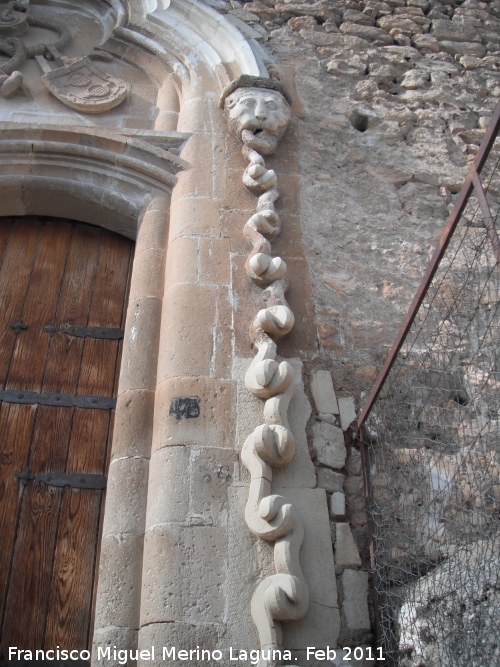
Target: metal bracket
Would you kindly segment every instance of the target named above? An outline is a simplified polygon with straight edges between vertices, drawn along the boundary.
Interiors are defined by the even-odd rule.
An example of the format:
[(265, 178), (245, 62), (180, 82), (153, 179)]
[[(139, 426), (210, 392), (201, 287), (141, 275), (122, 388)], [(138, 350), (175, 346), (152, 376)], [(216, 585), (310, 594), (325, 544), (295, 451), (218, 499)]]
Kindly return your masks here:
[(26, 467), (14, 475), (20, 480), (22, 486), (25, 486), (27, 482), (31, 480), (44, 483), (48, 486), (57, 487), (62, 487), (69, 486), (72, 488), (99, 490), (105, 489), (107, 484), (107, 479), (105, 475), (86, 473), (75, 473), (53, 472), (35, 475), (31, 471), (29, 467)]
[(43, 331), (47, 333), (51, 336), (57, 333), (65, 334), (76, 337), (89, 337), (98, 339), (119, 340), (124, 338), (124, 330), (119, 328), (105, 327), (90, 327), (79, 325), (65, 326), (58, 328), (55, 323), (51, 323), (44, 327)]
[(103, 396), (81, 395), (76, 395), (60, 393), (42, 392), (19, 390), (4, 390), (0, 392), (0, 400), (8, 403), (27, 404), (31, 405), (38, 404), (47, 406), (66, 407), (74, 407), (90, 409), (102, 409), (107, 410), (116, 408), (116, 399)]
[(29, 326), (24, 323), (23, 323), (22, 319), (18, 319), (17, 321), (9, 325), (11, 329), (12, 328), (15, 332), (17, 336), (21, 330), (26, 330)]

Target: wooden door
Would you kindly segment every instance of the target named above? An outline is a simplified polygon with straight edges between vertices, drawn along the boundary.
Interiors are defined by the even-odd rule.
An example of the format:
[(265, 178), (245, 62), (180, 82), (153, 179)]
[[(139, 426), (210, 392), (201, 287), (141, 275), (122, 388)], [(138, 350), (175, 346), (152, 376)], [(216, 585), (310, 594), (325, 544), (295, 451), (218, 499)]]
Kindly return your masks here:
[[(5, 654), (9, 645), (28, 650), (60, 648), (89, 649), (100, 523), (104, 491), (91, 487), (106, 472), (113, 418), (111, 397), (115, 396), (128, 283), (134, 243), (100, 228), (59, 219), (26, 217), (0, 219), (0, 650)], [(49, 483), (59, 475), (59, 487)], [(80, 481), (70, 473), (80, 473)]]

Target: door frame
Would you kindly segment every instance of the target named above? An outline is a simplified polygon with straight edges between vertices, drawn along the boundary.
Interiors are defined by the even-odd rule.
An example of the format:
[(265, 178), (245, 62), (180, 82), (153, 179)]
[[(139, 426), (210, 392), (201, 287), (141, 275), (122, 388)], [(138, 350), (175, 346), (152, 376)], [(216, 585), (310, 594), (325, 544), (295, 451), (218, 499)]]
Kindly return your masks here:
[[(39, 127), (17, 125), (5, 128), (0, 141), (0, 160), (1, 166), (0, 187), (6, 195), (0, 199), (0, 217), (39, 215), (70, 219), (103, 227), (136, 241), (130, 281), (129, 301), (126, 313), (116, 409), (104, 514), (101, 530), (98, 581), (93, 627), (99, 627), (99, 616), (108, 613), (110, 605), (124, 610), (126, 627), (138, 629), (139, 623), (143, 547), (155, 395), (171, 193), (178, 172), (189, 167), (188, 163), (171, 153), (146, 142), (89, 128)], [(190, 136), (184, 133), (165, 133), (170, 144), (177, 147)], [(117, 585), (117, 572), (122, 581)]]

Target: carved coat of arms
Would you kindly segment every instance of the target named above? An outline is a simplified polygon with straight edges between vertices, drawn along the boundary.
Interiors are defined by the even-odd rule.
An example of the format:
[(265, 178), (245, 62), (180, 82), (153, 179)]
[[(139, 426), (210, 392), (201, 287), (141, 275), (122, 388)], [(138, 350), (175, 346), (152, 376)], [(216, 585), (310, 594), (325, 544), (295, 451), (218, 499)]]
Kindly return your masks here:
[(37, 56), (37, 60), (44, 71), (42, 78), (43, 83), (51, 93), (67, 106), (81, 112), (88, 113), (100, 113), (108, 110), (120, 104), (127, 97), (128, 85), (120, 79), (108, 74), (95, 66), (87, 56), (74, 62), (52, 70), (46, 60), (41, 56)]

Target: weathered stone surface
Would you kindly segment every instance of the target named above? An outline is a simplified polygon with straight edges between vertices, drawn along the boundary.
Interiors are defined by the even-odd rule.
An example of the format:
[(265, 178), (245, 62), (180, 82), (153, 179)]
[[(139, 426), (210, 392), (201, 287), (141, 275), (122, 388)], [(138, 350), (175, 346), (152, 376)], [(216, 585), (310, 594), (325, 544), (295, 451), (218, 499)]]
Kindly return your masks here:
[(327, 468), (320, 467), (322, 468), (318, 468), (317, 473), (318, 482), (317, 483), (318, 487), (324, 488), (328, 492), (342, 492), (343, 488), (344, 476), (340, 473), (335, 472)]
[[(146, 534), (144, 548), (144, 569), (142, 586), (141, 625), (176, 621), (210, 623), (221, 623), (224, 617), (225, 599), (224, 590), (226, 559), (222, 555), (226, 550), (226, 542), (225, 529), (202, 526), (191, 527), (164, 525), (154, 527)], [(178, 576), (182, 570), (183, 576)]]
[(359, 76), (365, 73), (366, 69), (366, 65), (362, 63), (353, 63), (352, 59), (348, 62), (338, 59), (332, 59), (327, 65), (327, 70), (329, 73), (341, 75), (342, 74), (352, 76)]
[(346, 431), (349, 427), (357, 418), (354, 400), (354, 397), (341, 397), (338, 399), (338, 403), (340, 415), (340, 423), (342, 431)]
[(344, 466), (346, 457), (346, 448), (345, 448), (343, 431), (339, 428), (324, 422), (316, 422), (313, 427), (314, 437), (313, 442), (318, 460), (321, 464), (334, 468), (340, 469)]
[(334, 492), (330, 499), (330, 513), (333, 518), (337, 519), (345, 516), (346, 508), (345, 495), (340, 492)]
[(104, 629), (110, 624), (108, 619), (112, 618), (116, 627), (131, 628), (139, 628), (139, 622), (141, 591), (141, 566), (144, 537), (130, 534), (110, 535), (102, 538), (98, 593), (95, 616), (95, 627)]
[(147, 487), (149, 468), (149, 460), (141, 458), (127, 458), (112, 461), (108, 473), (108, 483), (106, 493), (106, 513), (103, 528), (103, 536), (116, 535), (123, 533), (135, 535), (143, 535), (146, 512), (146, 496), (144, 491)]
[[(234, 424), (231, 417), (234, 407), (234, 387), (232, 382), (200, 377), (179, 377), (168, 379), (158, 384), (156, 395), (155, 411), (157, 416), (154, 426), (152, 452), (167, 446), (174, 446), (186, 444), (198, 444), (202, 446), (209, 442), (221, 447), (231, 448), (234, 435)], [(184, 401), (185, 397), (191, 398), (198, 406), (199, 410), (187, 414)]]
[(431, 35), (427, 34), (418, 34), (412, 36), (412, 43), (415, 47), (423, 52), (434, 53), (438, 53), (440, 49), (439, 43), (437, 39)]
[(379, 45), (389, 45), (393, 44), (393, 38), (385, 31), (379, 28), (357, 24), (358, 23), (346, 22), (340, 26), (340, 31), (345, 34), (361, 38)]
[(452, 56), (459, 55), (468, 55), (478, 57), (483, 57), (486, 53), (486, 47), (482, 44), (478, 42), (468, 42), (446, 41), (440, 41), (439, 44), (441, 50)]
[(361, 566), (361, 560), (358, 549), (354, 540), (349, 524), (345, 523), (337, 523), (335, 527), (336, 531), (335, 565), (339, 567), (357, 567)]
[(350, 630), (361, 630), (368, 631), (370, 628), (370, 623), (367, 600), (368, 590), (368, 573), (363, 571), (358, 571), (347, 569), (342, 573), (342, 582), (344, 593), (344, 601), (342, 607)]
[(300, 36), (307, 42), (316, 46), (333, 46), (339, 44), (339, 36), (335, 34), (319, 32), (313, 30), (307, 29), (300, 29)]
[(398, 16), (385, 16), (377, 21), (377, 25), (389, 33), (394, 34), (390, 31), (396, 30), (410, 36), (421, 33), (422, 29), (417, 23), (409, 18)]
[(453, 21), (434, 20), (431, 27), (430, 34), (440, 41), (469, 42), (481, 42), (481, 37), (474, 27), (466, 24)]
[(320, 370), (312, 373), (311, 388), (316, 408), (318, 413), (335, 414), (339, 414), (338, 405), (330, 371)]
[(405, 88), (412, 90), (424, 87), (429, 80), (429, 76), (427, 72), (416, 70), (411, 70), (406, 72), (400, 84)]
[(403, 185), (413, 178), (411, 174), (400, 170), (380, 165), (365, 164), (365, 171), (378, 180), (398, 186)]
[(311, 4), (290, 3), (284, 4), (278, 4), (275, 6), (276, 10), (299, 16), (312, 16), (316, 18), (326, 20), (329, 16), (329, 9), (322, 2), (316, 2)]

